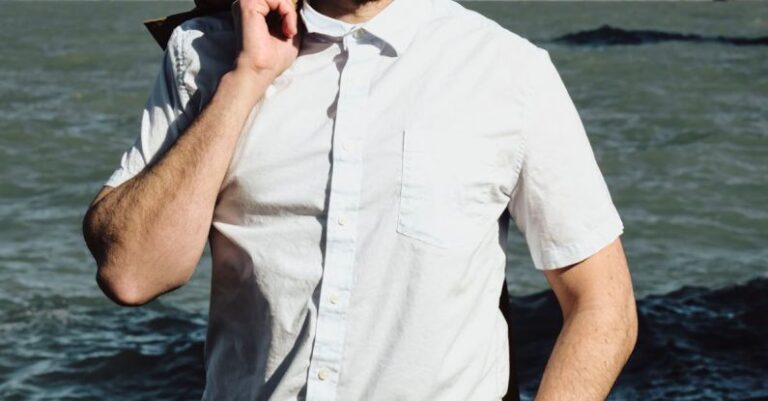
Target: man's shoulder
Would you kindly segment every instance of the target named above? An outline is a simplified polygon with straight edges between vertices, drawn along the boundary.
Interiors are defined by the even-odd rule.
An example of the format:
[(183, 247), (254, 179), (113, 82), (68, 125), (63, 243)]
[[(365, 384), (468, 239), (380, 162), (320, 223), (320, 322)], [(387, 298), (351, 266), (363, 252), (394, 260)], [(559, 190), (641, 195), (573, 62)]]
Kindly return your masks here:
[(168, 49), (177, 53), (178, 57), (196, 57), (215, 58), (235, 55), (235, 34), (233, 20), (228, 12), (214, 14), (197, 17), (185, 21), (174, 29), (168, 43)]
[(441, 29), (476, 40), (480, 40), (507, 47), (509, 50), (521, 52), (536, 52), (543, 50), (527, 38), (503, 26), (495, 20), (477, 11), (468, 8), (454, 0), (432, 0), (432, 16), (430, 23), (433, 29)]
[(216, 14), (196, 17), (182, 23), (173, 30), (167, 45), (167, 54), (173, 68), (172, 73), (179, 90), (189, 93), (190, 98), (194, 93), (199, 92), (198, 98), (203, 101), (211, 97), (221, 77), (230, 69), (236, 55), (236, 37), (231, 16), (227, 11)]

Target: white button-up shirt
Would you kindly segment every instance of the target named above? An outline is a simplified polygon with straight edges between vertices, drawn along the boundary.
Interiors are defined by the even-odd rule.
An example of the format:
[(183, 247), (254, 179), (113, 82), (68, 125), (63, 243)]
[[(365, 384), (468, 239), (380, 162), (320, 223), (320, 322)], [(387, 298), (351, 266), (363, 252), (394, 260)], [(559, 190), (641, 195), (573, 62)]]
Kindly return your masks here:
[[(249, 117), (228, 170), (214, 215), (211, 239), (213, 274), (205, 358), (207, 376), (204, 400), (297, 400), (320, 401), (399, 400), (498, 400), (506, 391), (509, 365), (506, 323), (497, 305), (506, 265), (506, 232), (499, 218), (506, 209), (526, 238), (536, 269), (551, 269), (570, 265), (591, 255), (620, 235), (623, 228), (576, 110), (547, 52), (485, 17), (450, 0), (395, 0), (368, 22), (353, 25), (322, 15), (305, 1), (300, 13), (308, 29), (298, 59), (272, 84)], [(228, 70), (235, 55), (233, 26), (227, 13), (189, 20), (173, 32), (157, 82), (144, 110), (140, 135), (106, 185), (116, 186), (134, 176), (152, 160), (162, 156), (211, 98), (220, 76)]]

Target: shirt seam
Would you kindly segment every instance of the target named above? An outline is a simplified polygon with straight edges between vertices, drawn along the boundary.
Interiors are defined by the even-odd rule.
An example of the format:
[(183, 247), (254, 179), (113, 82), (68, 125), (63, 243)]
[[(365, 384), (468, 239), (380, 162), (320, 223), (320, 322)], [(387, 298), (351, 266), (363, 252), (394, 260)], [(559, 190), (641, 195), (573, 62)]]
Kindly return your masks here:
[(186, 50), (187, 38), (181, 26), (175, 29), (173, 36), (171, 40), (173, 42), (174, 54), (173, 60), (174, 64), (174, 71), (175, 75), (174, 80), (176, 87), (176, 91), (185, 97), (181, 99), (181, 104), (185, 104), (192, 96), (188, 89), (184, 83), (184, 77), (187, 72), (188, 66)]
[(531, 108), (531, 99), (534, 93), (531, 89), (529, 80), (531, 67), (531, 57), (526, 60), (524, 70), (523, 85), (521, 85), (521, 91), (523, 98), (522, 111), (520, 115), (521, 121), (520, 129), (521, 137), (521, 141), (517, 151), (517, 156), (518, 160), (513, 171), (514, 185), (510, 194), (514, 196), (519, 189), (523, 166), (527, 157), (527, 151), (529, 139), (529, 131)]

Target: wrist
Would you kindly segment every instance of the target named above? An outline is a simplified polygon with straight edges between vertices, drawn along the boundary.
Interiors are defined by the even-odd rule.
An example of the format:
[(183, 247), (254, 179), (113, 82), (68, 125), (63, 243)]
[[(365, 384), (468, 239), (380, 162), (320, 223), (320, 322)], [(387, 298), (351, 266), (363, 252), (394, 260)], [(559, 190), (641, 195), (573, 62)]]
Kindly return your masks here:
[(222, 76), (217, 93), (222, 92), (228, 93), (225, 97), (235, 96), (235, 98), (248, 99), (248, 103), (257, 103), (269, 86), (274, 81), (275, 76), (266, 71), (264, 72), (258, 72), (254, 70), (238, 69), (233, 69)]
[(262, 89), (266, 89), (275, 79), (277, 76), (268, 70), (257, 71), (252, 69), (240, 68), (235, 68), (224, 75), (222, 81), (232, 82), (232, 85), (241, 88), (248, 88), (257, 90)]

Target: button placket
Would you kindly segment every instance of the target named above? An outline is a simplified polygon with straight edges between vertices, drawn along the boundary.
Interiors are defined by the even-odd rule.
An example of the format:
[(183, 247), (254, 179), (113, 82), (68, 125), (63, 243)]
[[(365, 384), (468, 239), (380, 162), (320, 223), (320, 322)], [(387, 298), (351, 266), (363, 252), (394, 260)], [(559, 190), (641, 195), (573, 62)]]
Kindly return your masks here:
[(335, 401), (347, 324), (348, 302), (352, 288), (357, 236), (357, 220), (360, 201), (362, 162), (360, 153), (355, 150), (366, 127), (366, 107), (368, 88), (377, 51), (371, 51), (372, 46), (358, 43), (353, 40), (354, 33), (343, 37), (342, 43), (348, 57), (341, 72), (339, 92), (337, 103), (332, 147), (332, 163), (328, 212), (327, 217), (332, 224), (326, 224), (325, 258), (320, 286), (320, 298), (314, 343), (310, 362), (306, 401)]

